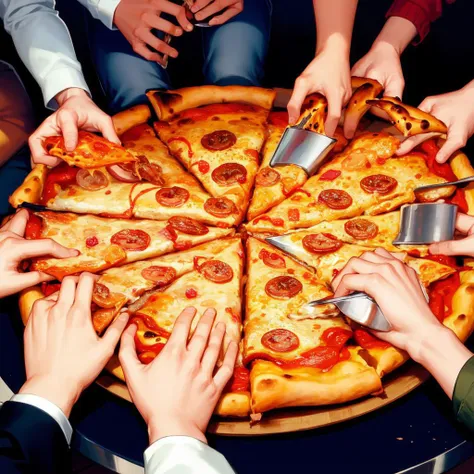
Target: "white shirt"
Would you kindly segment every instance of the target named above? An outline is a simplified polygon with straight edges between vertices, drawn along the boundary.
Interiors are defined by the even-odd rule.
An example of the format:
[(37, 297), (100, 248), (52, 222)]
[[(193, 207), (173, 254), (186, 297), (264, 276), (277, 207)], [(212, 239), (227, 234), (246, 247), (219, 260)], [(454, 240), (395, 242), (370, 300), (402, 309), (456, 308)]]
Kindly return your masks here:
[[(144, 453), (145, 469), (145, 474), (235, 474), (223, 455), (196, 439), (186, 436), (170, 436), (161, 439), (149, 446)], [(64, 434), (68, 444), (70, 444), (72, 435), (72, 428), (67, 418), (61, 409), (51, 402), (39, 396), (30, 394), (17, 394), (12, 397), (10, 401), (28, 404), (45, 412), (53, 418), (60, 426)]]
[[(11, 35), (19, 55), (25, 65), (38, 83), (42, 91), (45, 106), (52, 109), (58, 108), (54, 98), (58, 93), (68, 88), (80, 88), (91, 94), (83, 75), (81, 66), (77, 59), (69, 32), (65, 24), (60, 18), (55, 8), (55, 0), (0, 0), (0, 16), (3, 20), (6, 31)], [(114, 12), (120, 0), (79, 0), (91, 13), (94, 17), (100, 19), (107, 27), (112, 28)]]

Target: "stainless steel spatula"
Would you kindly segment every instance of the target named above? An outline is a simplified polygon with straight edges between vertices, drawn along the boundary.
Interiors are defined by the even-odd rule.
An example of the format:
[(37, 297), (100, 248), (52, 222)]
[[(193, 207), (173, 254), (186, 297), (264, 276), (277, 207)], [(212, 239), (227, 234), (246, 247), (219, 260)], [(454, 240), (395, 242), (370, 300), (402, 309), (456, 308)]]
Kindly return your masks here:
[(287, 127), (281, 138), (279, 143), (270, 162), (271, 167), (283, 166), (292, 164), (304, 169), (308, 176), (315, 174), (324, 163), (329, 153), (335, 144), (337, 140), (323, 134), (326, 114), (326, 102), (323, 97), (324, 101), (316, 102), (313, 107), (308, 110), (301, 115), (296, 125)]

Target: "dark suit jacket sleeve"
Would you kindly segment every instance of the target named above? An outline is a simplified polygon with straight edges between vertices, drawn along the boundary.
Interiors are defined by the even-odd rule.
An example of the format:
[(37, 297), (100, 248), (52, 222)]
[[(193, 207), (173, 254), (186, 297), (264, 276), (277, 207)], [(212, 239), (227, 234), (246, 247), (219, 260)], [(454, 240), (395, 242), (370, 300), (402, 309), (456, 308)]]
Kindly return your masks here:
[(71, 471), (70, 450), (64, 434), (57, 422), (45, 412), (28, 404), (10, 401), (3, 404), (0, 410), (0, 473), (4, 474), (17, 473), (29, 473), (40, 474), (59, 473), (63, 474)]

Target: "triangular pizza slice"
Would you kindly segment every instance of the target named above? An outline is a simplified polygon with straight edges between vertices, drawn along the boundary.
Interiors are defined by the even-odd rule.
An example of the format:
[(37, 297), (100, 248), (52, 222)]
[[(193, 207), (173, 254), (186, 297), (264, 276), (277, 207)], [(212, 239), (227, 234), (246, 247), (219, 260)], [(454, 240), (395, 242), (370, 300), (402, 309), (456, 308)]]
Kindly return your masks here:
[[(226, 324), (226, 334), (224, 340), (223, 351), (231, 341), (241, 344), (242, 319), (241, 315), (242, 299), (244, 253), (240, 237), (226, 240), (227, 245), (212, 259), (197, 257), (194, 262), (194, 269), (177, 279), (161, 291), (151, 294), (143, 306), (132, 315), (131, 321), (136, 323), (139, 328), (135, 339), (139, 357), (144, 362), (152, 360), (159, 352), (168, 339), (178, 315), (188, 306), (196, 307), (197, 315), (193, 323), (193, 329), (206, 308), (214, 308), (217, 313), (214, 325), (221, 321)], [(243, 383), (243, 379), (248, 380), (248, 373), (238, 361), (234, 374), (236, 379), (229, 387), (230, 392), (224, 393), (217, 410), (218, 414), (234, 416), (247, 416), (249, 409), (249, 389), (247, 383)]]
[(65, 276), (84, 271), (96, 273), (102, 270), (126, 263), (158, 256), (181, 249), (186, 249), (201, 243), (229, 235), (234, 230), (209, 227), (193, 219), (182, 217), (172, 217), (168, 221), (136, 220), (101, 218), (97, 216), (45, 211), (30, 214), (26, 230), (26, 238), (32, 239), (49, 238), (66, 247), (80, 250), (79, 256), (62, 259), (52, 258), (38, 258), (32, 264), (32, 268), (49, 274), (60, 280)]
[(248, 278), (246, 289), (246, 312), (244, 346), (244, 364), (252, 363), (251, 374), (252, 410), (256, 413), (287, 406), (318, 405), (343, 402), (381, 390), (381, 381), (374, 369), (358, 356), (357, 349), (346, 345), (352, 337), (352, 330), (345, 320), (331, 304), (316, 313), (305, 307), (306, 303), (333, 295), (316, 274), (274, 248), (254, 238), (249, 238), (247, 242), (247, 256)]
[[(334, 166), (330, 165), (319, 173), (308, 180), (305, 185), (287, 199), (267, 213), (256, 218), (245, 226), (249, 232), (265, 232), (282, 233), (291, 229), (306, 228), (324, 221), (355, 217), (363, 214), (375, 215), (394, 210), (404, 204), (413, 202), (417, 199), (427, 203), (450, 196), (454, 191), (453, 186), (429, 190), (415, 197), (414, 189), (419, 186), (447, 182), (444, 178), (439, 177), (429, 170), (424, 155), (415, 152), (399, 158), (375, 159), (368, 159), (367, 156), (374, 158), (376, 155), (372, 153), (366, 154), (357, 148), (351, 155), (335, 158)], [(350, 160), (353, 167), (350, 171), (344, 169), (345, 160)]]
[[(226, 216), (237, 213), (242, 219), (249, 202), (259, 163), (259, 154), (266, 136), (266, 122), (269, 112), (268, 104), (272, 102), (274, 95), (273, 91), (267, 89), (260, 104), (249, 100), (252, 90), (244, 87), (234, 87), (240, 94), (233, 94), (234, 102), (223, 103), (216, 98), (210, 103), (208, 97), (193, 103), (194, 107), (183, 110), (155, 124), (155, 129), (159, 137), (170, 149), (172, 154), (178, 158), (200, 181), (204, 187), (214, 198), (207, 207), (210, 212), (217, 216)], [(176, 91), (154, 94), (154, 107), (158, 102), (161, 106), (172, 99)]]
[(52, 169), (48, 169), (42, 165), (37, 166), (11, 198), (12, 205), (17, 206), (24, 200), (46, 206), (51, 209), (56, 210), (99, 215), (107, 217), (137, 217), (164, 220), (174, 216), (181, 216), (195, 219), (207, 224), (231, 227), (235, 222), (238, 215), (219, 216), (207, 211), (212, 208), (213, 198), (205, 192), (194, 177), (183, 169), (176, 159), (170, 155), (167, 148), (156, 136), (152, 128), (146, 124), (141, 124), (125, 132), (122, 136), (124, 147), (135, 160), (131, 163), (124, 163), (91, 169), (73, 167), (64, 162)]

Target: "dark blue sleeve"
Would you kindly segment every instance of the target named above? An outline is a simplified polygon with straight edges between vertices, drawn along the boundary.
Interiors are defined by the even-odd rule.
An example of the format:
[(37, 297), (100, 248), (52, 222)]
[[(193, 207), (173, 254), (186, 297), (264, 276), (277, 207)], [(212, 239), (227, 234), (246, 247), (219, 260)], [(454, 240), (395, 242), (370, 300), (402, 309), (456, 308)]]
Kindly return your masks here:
[(45, 412), (33, 406), (17, 402), (5, 402), (0, 411), (0, 473), (4, 474), (17, 473), (47, 474), (52, 473), (63, 474), (71, 472), (70, 450), (63, 432), (57, 422)]

